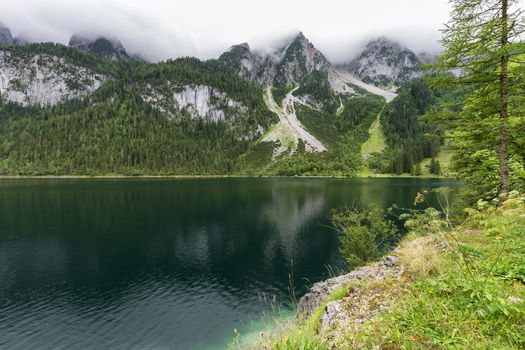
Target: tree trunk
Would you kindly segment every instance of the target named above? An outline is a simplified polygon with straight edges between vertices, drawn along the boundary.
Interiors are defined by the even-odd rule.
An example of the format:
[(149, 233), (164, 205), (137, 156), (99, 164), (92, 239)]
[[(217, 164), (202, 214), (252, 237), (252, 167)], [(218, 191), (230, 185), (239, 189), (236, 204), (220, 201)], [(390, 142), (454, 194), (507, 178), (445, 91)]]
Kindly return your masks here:
[(500, 182), (499, 187), (500, 203), (502, 203), (506, 198), (509, 191), (509, 176), (508, 153), (508, 130), (507, 126), (508, 112), (508, 63), (509, 59), (507, 49), (508, 51), (508, 0), (502, 0), (501, 5), (501, 39), (500, 43), (502, 52), (500, 60), (500, 75), (499, 79), (500, 87), (500, 128), (499, 132), (500, 136), (499, 145), (499, 168)]

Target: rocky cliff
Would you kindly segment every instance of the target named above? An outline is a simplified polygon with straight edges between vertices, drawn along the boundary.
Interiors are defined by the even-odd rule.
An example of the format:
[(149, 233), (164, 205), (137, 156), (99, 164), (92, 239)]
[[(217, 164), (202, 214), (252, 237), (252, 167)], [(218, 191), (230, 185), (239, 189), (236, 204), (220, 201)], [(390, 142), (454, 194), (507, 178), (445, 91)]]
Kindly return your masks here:
[(3, 27), (1, 24), (0, 27), (0, 45), (12, 45), (14, 44), (14, 40), (10, 31), (9, 28)]
[(0, 96), (6, 101), (18, 103), (24, 106), (31, 105), (52, 106), (62, 102), (87, 96), (97, 89), (107, 78), (87, 68), (69, 63), (63, 58), (47, 54), (18, 55), (9, 50), (0, 50)]
[(101, 36), (94, 38), (90, 38), (74, 34), (70, 39), (69, 46), (78, 49), (85, 51), (100, 57), (115, 60), (125, 59), (129, 58), (128, 54), (120, 41), (116, 39), (109, 39)]

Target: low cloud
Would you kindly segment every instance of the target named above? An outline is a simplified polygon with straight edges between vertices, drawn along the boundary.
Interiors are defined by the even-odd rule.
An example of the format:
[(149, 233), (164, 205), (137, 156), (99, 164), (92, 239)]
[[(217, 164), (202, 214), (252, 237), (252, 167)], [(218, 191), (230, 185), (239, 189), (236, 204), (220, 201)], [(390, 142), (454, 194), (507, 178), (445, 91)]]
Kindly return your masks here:
[(217, 57), (232, 45), (247, 41), (255, 49), (270, 50), (286, 37), (301, 31), (333, 62), (340, 63), (353, 58), (369, 39), (381, 36), (387, 36), (399, 41), (415, 51), (438, 51), (439, 30), (447, 20), (449, 9), (448, 0), (396, 0), (349, 1), (327, 0), (320, 3), (295, 0), (267, 0), (263, 2), (250, 2), (238, 0), (215, 1), (211, 0), (174, 1), (152, 0), (147, 2), (119, 0), (2, 0), (0, 4), (0, 20), (11, 29), (13, 35), (33, 41), (51, 41), (67, 44), (72, 33), (91, 35), (102, 35), (119, 39), (130, 53), (136, 53), (148, 59), (156, 61), (183, 56), (194, 56), (204, 59)]

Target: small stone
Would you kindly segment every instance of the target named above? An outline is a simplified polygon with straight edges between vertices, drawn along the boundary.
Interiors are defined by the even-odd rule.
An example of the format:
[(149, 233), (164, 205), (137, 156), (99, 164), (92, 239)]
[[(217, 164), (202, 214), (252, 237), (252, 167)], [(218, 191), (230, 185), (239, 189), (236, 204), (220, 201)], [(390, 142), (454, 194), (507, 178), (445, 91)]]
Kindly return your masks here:
[(446, 250), (448, 247), (446, 243), (444, 242), (440, 242), (442, 243), (437, 244), (436, 248), (439, 250)]
[(393, 266), (398, 264), (399, 262), (399, 257), (393, 256), (386, 256), (383, 260), (384, 265), (389, 266)]

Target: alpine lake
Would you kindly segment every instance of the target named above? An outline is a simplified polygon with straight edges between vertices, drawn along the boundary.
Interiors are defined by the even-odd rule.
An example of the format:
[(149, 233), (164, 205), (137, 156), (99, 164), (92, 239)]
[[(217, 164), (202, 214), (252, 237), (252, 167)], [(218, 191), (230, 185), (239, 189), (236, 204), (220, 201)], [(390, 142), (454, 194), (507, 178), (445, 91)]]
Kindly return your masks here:
[(396, 203), (398, 207), (412, 208), (416, 193), (440, 187), (458, 188), (461, 182), (445, 179), (389, 178), (340, 179), (336, 178), (204, 178), (182, 179), (4, 179), (0, 180), (0, 349), (226, 349), (236, 330), (243, 336), (254, 337), (276, 317), (293, 317), (293, 300), (302, 296), (314, 282), (325, 279), (345, 269), (344, 261), (339, 254), (337, 234), (330, 224), (330, 210), (355, 205), (365, 206), (374, 203), (386, 209)]

